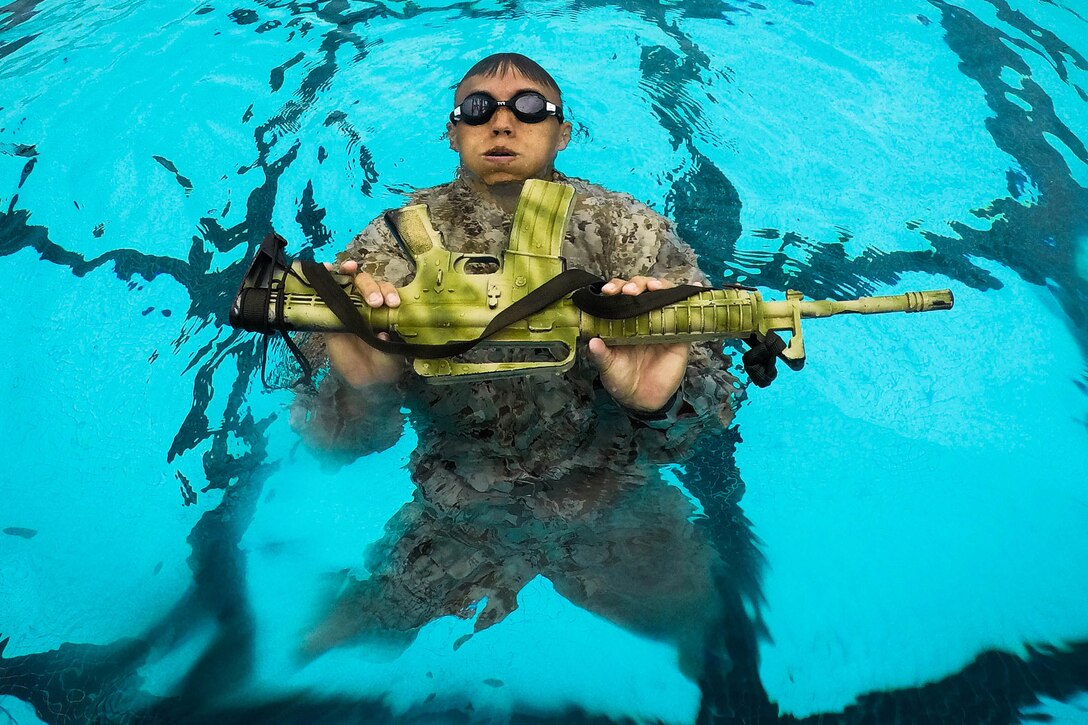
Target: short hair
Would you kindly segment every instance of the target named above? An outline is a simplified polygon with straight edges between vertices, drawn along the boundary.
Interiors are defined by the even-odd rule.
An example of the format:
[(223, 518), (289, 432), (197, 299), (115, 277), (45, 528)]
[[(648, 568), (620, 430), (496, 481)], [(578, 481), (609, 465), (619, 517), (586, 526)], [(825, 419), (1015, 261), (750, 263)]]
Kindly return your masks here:
[(471, 67), (454, 87), (455, 93), (470, 77), (477, 76), (492, 77), (503, 74), (512, 70), (531, 80), (554, 89), (557, 94), (557, 100), (562, 102), (562, 91), (552, 76), (540, 65), (526, 56), (516, 53), (497, 53), (486, 57)]

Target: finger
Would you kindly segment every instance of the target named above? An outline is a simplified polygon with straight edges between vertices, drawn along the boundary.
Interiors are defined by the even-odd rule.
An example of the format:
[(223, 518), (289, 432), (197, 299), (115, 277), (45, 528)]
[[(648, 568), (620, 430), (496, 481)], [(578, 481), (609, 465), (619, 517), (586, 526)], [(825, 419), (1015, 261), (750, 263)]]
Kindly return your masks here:
[(601, 372), (605, 372), (611, 367), (613, 360), (612, 352), (600, 337), (594, 337), (589, 342), (587, 346), (587, 353), (590, 360)]
[(341, 273), (354, 275), (358, 273), (358, 262), (352, 260), (348, 260), (340, 263), (340, 271)]
[(625, 284), (622, 286), (622, 293), (626, 295), (636, 295), (641, 293), (647, 289), (647, 283), (651, 278), (643, 276), (635, 276)]
[(354, 284), (369, 306), (376, 308), (384, 305), (384, 297), (377, 282), (367, 272), (360, 272), (354, 276)]
[(378, 282), (380, 293), (383, 297), (386, 304), (391, 307), (398, 307), (400, 303), (400, 298), (393, 284), (388, 282)]
[(604, 295), (608, 296), (617, 294), (626, 283), (625, 279), (614, 277), (602, 287), (601, 292)]

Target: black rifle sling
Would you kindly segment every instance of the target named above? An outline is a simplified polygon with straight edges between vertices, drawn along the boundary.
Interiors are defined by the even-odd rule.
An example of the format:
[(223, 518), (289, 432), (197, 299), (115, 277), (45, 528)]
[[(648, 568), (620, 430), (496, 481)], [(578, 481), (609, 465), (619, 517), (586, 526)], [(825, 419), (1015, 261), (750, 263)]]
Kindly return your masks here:
[(708, 291), (708, 288), (691, 285), (681, 285), (670, 288), (644, 292), (638, 295), (622, 295), (604, 296), (599, 293), (606, 281), (595, 277), (592, 284), (578, 290), (572, 296), (572, 302), (581, 310), (592, 316), (604, 319), (627, 319), (683, 300), (700, 293)]
[[(282, 281), (280, 281), (281, 290), (277, 297), (277, 307), (275, 317), (279, 324), (277, 329), (283, 341), (301, 367), (302, 374), (300, 378), (290, 385), (295, 387), (301, 384), (312, 385), (312, 366), (300, 349), (290, 337), (284, 325), (284, 312), (285, 296), (282, 292)], [(266, 369), (268, 345), (271, 337), (266, 335), (265, 345), (262, 354), (261, 370), (262, 382), (266, 388), (269, 387), (266, 378)]]
[[(268, 286), (268, 295), (274, 293), (277, 283), (271, 272), (277, 268), (283, 268), (289, 274), (303, 281), (293, 269), (284, 256), (283, 251), (287, 243), (282, 237), (273, 231), (262, 240), (257, 253), (258, 259), (264, 254), (271, 260), (270, 264), (260, 265), (256, 262), (251, 266), (251, 270), (260, 270), (265, 282)], [(288, 335), (284, 323), (284, 294), (277, 294), (276, 308), (273, 317), (277, 331), (288, 349), (301, 367), (302, 376), (289, 386), (293, 388), (303, 384), (313, 386), (312, 366), (295, 342)], [(270, 387), (266, 376), (268, 349), (273, 335), (270, 331), (264, 337), (261, 355), (261, 380), (266, 389)], [(251, 309), (242, 309), (242, 314), (253, 315), (260, 311), (259, 318), (264, 318), (266, 311)], [(267, 295), (262, 306), (267, 308)], [(282, 280), (278, 284), (282, 291)]]
[(427, 359), (443, 358), (463, 354), (504, 328), (540, 311), (574, 291), (599, 280), (596, 276), (582, 270), (568, 270), (554, 277), (496, 315), (489, 323), (480, 336), (472, 340), (442, 344), (420, 344), (379, 338), (367, 320), (361, 315), (348, 295), (336, 282), (325, 266), (313, 262), (301, 261), (303, 272), (318, 295), (348, 329), (373, 347), (383, 352)]

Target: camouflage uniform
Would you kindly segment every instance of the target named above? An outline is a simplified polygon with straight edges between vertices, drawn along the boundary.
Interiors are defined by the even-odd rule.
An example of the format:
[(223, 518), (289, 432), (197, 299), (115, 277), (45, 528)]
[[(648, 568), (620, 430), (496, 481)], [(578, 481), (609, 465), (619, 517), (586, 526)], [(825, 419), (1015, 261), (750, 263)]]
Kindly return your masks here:
[[(636, 462), (668, 462), (682, 458), (702, 428), (732, 419), (731, 396), (735, 385), (719, 343), (694, 344), (681, 392), (684, 402), (679, 419), (666, 430), (653, 429), (628, 416), (603, 389), (581, 341), (575, 366), (564, 375), (544, 374), (465, 385), (432, 386), (424, 383), (408, 369), (393, 390), (367, 394), (364, 402), (330, 375), (316, 395), (300, 397), (295, 413), (296, 427), (319, 446), (342, 450), (353, 457), (389, 447), (401, 430), (401, 404), (406, 403), (420, 441), (410, 463), (416, 481), (434, 501), (447, 488), (508, 492), (516, 481), (554, 480), (579, 471), (592, 474), (608, 470), (623, 471)], [(604, 277), (656, 276), (677, 283), (706, 282), (691, 248), (677, 238), (669, 221), (631, 197), (555, 172), (553, 180), (575, 187), (575, 206), (562, 251), (569, 268), (580, 268)], [(513, 215), (499, 206), (479, 181), (460, 174), (452, 183), (413, 192), (409, 204), (427, 203), (433, 224), (450, 250), (500, 257), (507, 246)], [(402, 287), (412, 276), (412, 265), (379, 217), (369, 224), (338, 257), (338, 261), (355, 260), (371, 275)], [(322, 350), (310, 348), (320, 358)]]
[[(518, 589), (537, 574), (546, 575), (566, 598), (645, 634), (677, 643), (687, 672), (697, 669), (702, 634), (720, 610), (711, 584), (711, 568), (717, 560), (701, 530), (691, 526), (695, 508), (679, 489), (665, 484), (650, 464), (676, 461), (684, 456), (702, 429), (730, 422), (734, 382), (719, 343), (694, 344), (681, 392), (684, 401), (678, 420), (661, 430), (630, 417), (605, 391), (581, 341), (574, 367), (563, 375), (543, 374), (468, 384), (428, 385), (408, 369), (394, 387), (360, 393), (327, 375), (316, 393), (300, 396), (293, 411), (296, 428), (315, 445), (353, 457), (390, 447), (403, 427), (402, 405), (407, 407), (419, 441), (408, 465), (418, 491), (390, 523), (368, 557), (369, 579), (349, 583), (307, 643), (316, 652), (356, 637), (410, 642), (421, 625), (443, 614), (471, 615), (477, 602), (487, 596), (488, 608), (477, 621), (477, 630), (495, 623), (515, 607)], [(649, 275), (679, 283), (706, 282), (692, 250), (677, 238), (669, 221), (635, 199), (556, 172), (552, 180), (575, 187), (575, 206), (562, 251), (569, 268), (581, 268), (605, 278)], [(409, 204), (427, 203), (432, 221), (449, 250), (499, 257), (507, 246), (513, 217), (478, 180), (460, 174), (453, 182), (412, 193)], [(356, 260), (371, 275), (402, 287), (411, 277), (412, 265), (379, 217), (354, 239), (337, 261)], [(324, 351), (311, 345), (310, 357)]]

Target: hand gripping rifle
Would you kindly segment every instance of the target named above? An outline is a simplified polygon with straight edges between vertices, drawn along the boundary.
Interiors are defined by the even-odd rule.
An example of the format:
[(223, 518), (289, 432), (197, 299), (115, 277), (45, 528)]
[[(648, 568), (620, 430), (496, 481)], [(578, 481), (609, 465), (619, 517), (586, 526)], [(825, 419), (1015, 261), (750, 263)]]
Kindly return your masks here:
[[(765, 300), (755, 289), (739, 286), (715, 289), (686, 285), (629, 296), (601, 296), (598, 291), (605, 281), (583, 270), (567, 270), (559, 253), (575, 193), (570, 186), (538, 180), (526, 181), (514, 218), (510, 244), (502, 259), (445, 250), (438, 232), (432, 227), (425, 204), (388, 212), (385, 219), (397, 240), (415, 262), (415, 278), (399, 290), (400, 307), (370, 308), (355, 289), (351, 277), (330, 272), (322, 265), (305, 261), (287, 262), (282, 253), (287, 241), (275, 233), (268, 234), (244, 279), (230, 311), (230, 323), (239, 329), (270, 334), (292, 331), (353, 332), (378, 350), (413, 357), (415, 371), (430, 382), (451, 382), (509, 377), (539, 371), (564, 372), (573, 365), (577, 340), (599, 337), (610, 345), (686, 342), (739, 338), (751, 346), (742, 359), (752, 381), (763, 388), (776, 377), (776, 358), (795, 371), (804, 367), (805, 355), (801, 319), (851, 313), (919, 312), (952, 308), (953, 297), (950, 289), (841, 301), (804, 301), (800, 292), (788, 290), (784, 301)], [(453, 359), (485, 341), (490, 345), (538, 347), (559, 343), (566, 355), (556, 361), (466, 362)], [(383, 340), (376, 335), (384, 330), (397, 339)], [(792, 332), (788, 344), (775, 332)], [(309, 366), (291, 344), (308, 374)]]

